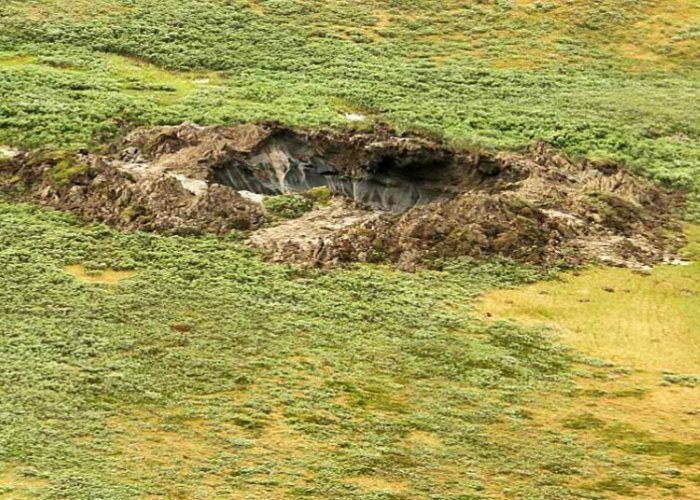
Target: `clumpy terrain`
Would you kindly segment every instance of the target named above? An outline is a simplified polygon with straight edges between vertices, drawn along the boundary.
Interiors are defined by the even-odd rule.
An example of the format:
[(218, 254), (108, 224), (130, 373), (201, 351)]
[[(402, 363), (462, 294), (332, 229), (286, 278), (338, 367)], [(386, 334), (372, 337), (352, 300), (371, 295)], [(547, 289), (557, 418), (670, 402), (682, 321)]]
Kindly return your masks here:
[[(581, 263), (591, 259), (637, 266), (673, 259), (682, 239), (672, 215), (682, 199), (637, 177), (615, 164), (573, 160), (541, 143), (520, 154), (472, 153), (451, 148), (441, 141), (418, 135), (399, 136), (382, 127), (371, 132), (297, 131), (274, 124), (208, 128), (187, 124), (177, 127), (136, 131), (104, 155), (44, 151), (18, 155), (4, 163), (3, 190), (124, 228), (169, 231), (181, 234), (226, 234), (233, 230), (253, 230), (249, 242), (274, 261), (313, 264), (333, 264), (358, 262), (393, 262), (408, 270), (428, 261), (464, 256), (479, 258), (503, 256), (536, 264)], [(335, 199), (297, 220), (271, 226), (263, 196), (313, 193), (323, 188)]]
[(543, 140), (568, 154), (621, 162), (663, 181), (696, 192), (700, 189), (700, 73), (699, 0), (609, 0), (377, 1), (253, 0), (4, 0), (0, 6), (0, 144), (27, 146), (100, 144), (122, 133), (124, 127), (178, 123), (227, 124), (275, 119), (289, 126), (312, 128), (323, 125), (370, 124), (377, 119), (403, 129), (423, 129), (442, 135), (455, 144), (475, 144), (509, 150), (525, 147), (534, 140)]

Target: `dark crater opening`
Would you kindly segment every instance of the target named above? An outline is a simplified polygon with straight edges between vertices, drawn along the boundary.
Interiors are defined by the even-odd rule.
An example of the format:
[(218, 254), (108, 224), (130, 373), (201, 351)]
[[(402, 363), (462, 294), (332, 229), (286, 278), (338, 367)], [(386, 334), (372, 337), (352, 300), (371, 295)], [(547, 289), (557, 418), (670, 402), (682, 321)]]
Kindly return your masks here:
[(328, 187), (332, 195), (345, 197), (377, 210), (399, 212), (405, 211), (416, 205), (428, 203), (435, 200), (452, 198), (456, 193), (457, 179), (452, 169), (453, 157), (450, 152), (442, 150), (434, 151), (418, 148), (407, 151), (394, 147), (384, 148), (353, 144), (320, 144), (294, 137), (275, 137), (267, 140), (249, 155), (232, 157), (214, 169), (214, 181), (244, 191), (266, 195), (273, 195), (303, 192), (316, 187)]

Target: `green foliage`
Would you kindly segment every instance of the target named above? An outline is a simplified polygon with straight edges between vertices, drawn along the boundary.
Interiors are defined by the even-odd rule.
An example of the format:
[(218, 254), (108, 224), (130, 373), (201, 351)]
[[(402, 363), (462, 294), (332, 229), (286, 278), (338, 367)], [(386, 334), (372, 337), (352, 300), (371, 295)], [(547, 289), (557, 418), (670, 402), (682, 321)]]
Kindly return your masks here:
[(303, 196), (312, 201), (313, 204), (321, 206), (325, 206), (329, 205), (332, 195), (330, 189), (326, 186), (321, 186), (310, 189), (302, 194)]
[(635, 496), (634, 488), (627, 482), (618, 478), (611, 478), (601, 481), (599, 481), (593, 485), (591, 489), (601, 491), (613, 492), (625, 496)]
[[(613, 476), (592, 489), (632, 495), (635, 486), (653, 480), (630, 477), (632, 464), (604, 455), (607, 444), (578, 446), (573, 438), (544, 427), (522, 404), (569, 388), (571, 355), (544, 332), (507, 323), (485, 324), (472, 312), (472, 300), (489, 288), (511, 286), (543, 278), (540, 271), (508, 262), (448, 261), (413, 276), (369, 266), (326, 272), (265, 264), (240, 243), (242, 236), (192, 238), (116, 232), (52, 211), (0, 202), (0, 394), (0, 493), (16, 494), (6, 483), (11, 471), (50, 498), (212, 497), (230, 498), (242, 492), (266, 499), (291, 494), (307, 498), (489, 497), (570, 498), (580, 494), (581, 471), (607, 469)], [(195, 122), (218, 125), (272, 118), (294, 126), (350, 126), (345, 113), (357, 112), (406, 130), (422, 130), (474, 148), (518, 148), (540, 138), (571, 154), (626, 163), (659, 180), (700, 194), (699, 80), (696, 61), (672, 43), (655, 43), (651, 54), (665, 64), (630, 72), (637, 63), (615, 48), (632, 42), (652, 19), (653, 1), (509, 2), (431, 2), (356, 2), (196, 0), (5, 0), (0, 6), (0, 144), (31, 147), (101, 145), (135, 126)], [(697, 445), (657, 440), (632, 429), (596, 421), (583, 415), (564, 424), (575, 429), (592, 430), (619, 449), (642, 456), (667, 456), (682, 464), (698, 463)], [(328, 198), (321, 191), (302, 196), (268, 198), (266, 206), (283, 217), (293, 217)], [(100, 270), (136, 270), (136, 274), (115, 284), (85, 283), (66, 272), (66, 266), (81, 263), (90, 276)], [(406, 491), (371, 491), (347, 480), (358, 475), (406, 484)], [(57, 184), (66, 184), (87, 167), (64, 157), (52, 171)], [(692, 48), (694, 31), (690, 27), (673, 35)], [(406, 444), (415, 432), (434, 436), (430, 443)], [(197, 489), (217, 478), (224, 478), (211, 489)]]
[(75, 159), (68, 158), (60, 161), (52, 168), (51, 175), (54, 182), (57, 186), (65, 186), (71, 183), (74, 179), (76, 177), (87, 172), (89, 168), (87, 164), (79, 162)]
[[(662, 39), (643, 37), (656, 32), (655, 2), (564, 2), (559, 0), (524, 6), (510, 2), (466, 2), (444, 9), (434, 2), (399, 3), (351, 2), (325, 4), (308, 0), (280, 0), (275, 2), (164, 0), (82, 2), (43, 0), (28, 4), (11, 0), (0, 4), (0, 123), (0, 142), (27, 146), (97, 144), (115, 137), (126, 127), (193, 121), (213, 125), (274, 118), (292, 126), (353, 126), (344, 116), (350, 110), (361, 110), (370, 120), (382, 119), (402, 129), (419, 129), (445, 136), (450, 141), (494, 148), (520, 148), (539, 138), (571, 154), (624, 162), (663, 182), (700, 192), (699, 75), (692, 48), (696, 46), (690, 17), (668, 11)], [(650, 52), (648, 58), (626, 53), (630, 46)]]
[[(582, 464), (597, 460), (568, 439), (541, 430), (541, 422), (523, 416), (523, 400), (568, 386), (570, 355), (541, 332), (508, 324), (485, 325), (469, 312), (472, 299), (488, 288), (518, 284), (533, 278), (533, 271), (508, 263), (461, 263), (449, 272), (425, 271), (410, 275), (375, 266), (325, 272), (265, 264), (232, 238), (192, 238), (112, 231), (103, 226), (82, 224), (72, 216), (27, 205), (0, 203), (0, 257), (4, 265), (1, 275), (0, 371), (3, 396), (0, 400), (0, 462), (16, 468), (32, 466), (46, 483), (47, 496), (77, 498), (137, 498), (147, 494), (192, 496), (205, 477), (226, 477), (216, 490), (223, 498), (261, 486), (262, 498), (288, 490), (273, 477), (305, 478), (304, 497), (377, 498), (346, 481), (359, 474), (410, 482), (411, 492), (456, 497), (471, 496), (474, 487), (491, 487), (496, 470), (512, 493), (529, 497), (570, 496), (569, 478), (575, 478)], [(137, 273), (112, 285), (81, 282), (63, 269), (80, 262), (90, 269), (131, 269)], [(282, 425), (306, 444), (292, 454), (278, 445), (260, 463), (259, 446), (269, 431)], [(190, 450), (194, 434), (211, 453), (183, 456), (167, 447), (164, 461), (148, 456), (170, 441)], [(407, 446), (406, 437), (416, 432), (435, 434), (437, 448)], [(455, 469), (455, 477), (446, 480), (445, 471)]]
[(628, 451), (640, 454), (656, 456), (668, 456), (678, 463), (684, 465), (693, 465), (700, 462), (700, 444), (696, 443), (685, 443), (674, 441), (659, 441), (649, 440), (651, 441), (630, 444), (625, 447)]
[(602, 429), (606, 424), (600, 419), (589, 413), (572, 416), (565, 420), (564, 426), (569, 429), (579, 430), (588, 429)]
[(599, 432), (609, 442), (615, 446), (629, 453), (641, 455), (656, 456), (664, 456), (681, 465), (692, 465), (700, 463), (700, 444), (692, 442), (684, 442), (654, 439), (653, 435), (648, 432), (641, 431), (630, 425), (616, 422), (606, 423), (591, 415), (581, 415), (567, 420), (566, 425), (575, 429), (593, 429)]
[(673, 384), (679, 385), (687, 387), (696, 387), (700, 385), (700, 376), (694, 375), (686, 375), (669, 373), (665, 373), (663, 376), (664, 381), (668, 383)]
[(265, 198), (263, 203), (266, 210), (271, 214), (278, 217), (286, 219), (293, 219), (299, 217), (313, 208), (313, 200), (298, 194), (290, 194), (286, 195), (270, 196)]

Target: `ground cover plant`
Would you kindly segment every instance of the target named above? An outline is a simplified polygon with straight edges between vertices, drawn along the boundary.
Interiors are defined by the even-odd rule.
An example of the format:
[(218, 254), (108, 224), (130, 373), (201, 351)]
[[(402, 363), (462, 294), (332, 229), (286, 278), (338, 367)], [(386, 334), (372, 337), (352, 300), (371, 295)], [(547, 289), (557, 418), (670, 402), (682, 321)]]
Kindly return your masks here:
[[(483, 302), (483, 307), (495, 315), (532, 323), (547, 324), (551, 327), (557, 327), (566, 343), (584, 351), (597, 351), (600, 356), (619, 364), (653, 371), (660, 374), (667, 371), (683, 373), (697, 371), (700, 357), (700, 339), (697, 334), (697, 326), (700, 322), (700, 287), (698, 262), (689, 265), (661, 266), (647, 272), (632, 273), (626, 268), (599, 268), (560, 277), (557, 281), (543, 282), (525, 289), (500, 291), (488, 295)], [(698, 241), (698, 227), (690, 227), (687, 232), (694, 242)], [(689, 248), (686, 255), (697, 261), (699, 253)]]
[(37, 0), (31, 2), (10, 0), (0, 5), (0, 143), (27, 145), (100, 143), (128, 126), (179, 122), (222, 123), (275, 119), (291, 125), (348, 125), (348, 113), (384, 120), (398, 127), (429, 130), (462, 144), (514, 149), (540, 138), (570, 153), (624, 162), (663, 180), (697, 191), (700, 171), (698, 81), (700, 3), (696, 0), (544, 2), (503, 0), (486, 2), (316, 2), (307, 0), (235, 1), (211, 0), (202, 1), (102, 0), (96, 2)]
[[(626, 372), (581, 356), (550, 341), (546, 330), (481, 320), (470, 304), (483, 290), (539, 280), (537, 270), (506, 263), (453, 262), (446, 270), (407, 274), (376, 266), (320, 273), (264, 263), (234, 238), (193, 238), (117, 232), (102, 226), (83, 224), (68, 215), (27, 205), (1, 203), (0, 238), (2, 245), (0, 364), (0, 479), (6, 494), (54, 498), (134, 498), (148, 495), (189, 498), (310, 498), (478, 498), (504, 494), (532, 498), (599, 498), (614, 487), (638, 494), (686, 493), (698, 464), (697, 445), (676, 439), (661, 439), (643, 429), (615, 427), (615, 420), (601, 422), (596, 441), (579, 440), (580, 428), (591, 423), (574, 416), (546, 413), (553, 398), (570, 407), (587, 384), (614, 384)], [(629, 390), (618, 397), (637, 402), (638, 393)], [(697, 391), (689, 387), (672, 385), (673, 390)]]
[[(0, 498), (334, 498), (387, 499), (700, 497), (699, 372), (696, 367), (700, 231), (689, 225), (688, 267), (660, 267), (643, 276), (624, 269), (596, 269), (563, 275), (505, 261), (449, 260), (436, 270), (402, 273), (387, 267), (363, 265), (328, 272), (266, 263), (241, 242), (242, 234), (190, 237), (117, 231), (44, 208), (0, 199)], [(368, 127), (375, 121), (436, 134), (464, 148), (518, 149), (540, 138), (572, 155), (618, 162), (689, 193), (688, 217), (696, 217), (700, 190), (700, 1), (692, 0), (310, 1), (306, 0), (4, 0), (0, 5), (0, 158), (18, 148), (97, 149), (135, 126), (193, 122), (212, 125), (273, 119), (295, 126)], [(311, 199), (268, 198), (268, 209), (281, 220), (301, 215), (310, 205), (328, 204), (327, 193), (317, 191)], [(55, 183), (66, 183), (85, 166), (68, 164), (55, 168)]]
[[(697, 245), (700, 227), (687, 228), (691, 243), (684, 254), (691, 262), (686, 265), (662, 266), (643, 272), (632, 272), (628, 269), (600, 268), (560, 275), (557, 280), (541, 282), (516, 289), (494, 291), (479, 300), (480, 308), (492, 318), (516, 320), (521, 324), (555, 329), (559, 340), (583, 352), (592, 353), (631, 369), (616, 380), (583, 381), (580, 387), (581, 398), (571, 400), (560, 425), (577, 432), (582, 439), (604, 439), (628, 453), (672, 453), (678, 463), (695, 464), (690, 471), (696, 470), (700, 439), (700, 423), (698, 419), (698, 363), (700, 352), (698, 296), (700, 292), (700, 265)], [(621, 483), (604, 481), (599, 484), (624, 493), (627, 488)], [(553, 418), (563, 412), (555, 404), (541, 414)], [(664, 469), (668, 474), (681, 473), (676, 468)], [(685, 492), (688, 499), (697, 496), (697, 492)]]

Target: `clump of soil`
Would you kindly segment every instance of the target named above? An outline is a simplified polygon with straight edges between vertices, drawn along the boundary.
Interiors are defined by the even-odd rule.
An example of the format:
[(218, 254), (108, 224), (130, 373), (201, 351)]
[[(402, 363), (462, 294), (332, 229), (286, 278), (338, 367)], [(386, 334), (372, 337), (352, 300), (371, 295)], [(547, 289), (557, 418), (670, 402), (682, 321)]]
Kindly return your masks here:
[[(296, 130), (269, 123), (228, 127), (200, 127), (192, 124), (137, 131), (103, 154), (42, 152), (23, 153), (3, 161), (2, 190), (123, 228), (168, 231), (184, 234), (208, 232), (223, 234), (233, 229), (250, 230), (248, 242), (272, 261), (324, 265), (358, 262), (394, 262), (404, 269), (447, 258), (463, 256), (482, 258), (498, 255), (545, 266), (562, 260), (577, 263), (594, 258), (620, 265), (639, 266), (673, 259), (682, 243), (680, 227), (673, 214), (681, 199), (616, 165), (573, 160), (540, 142), (522, 153), (478, 154), (456, 150), (437, 140), (418, 135), (399, 136), (383, 126), (368, 132)], [(293, 220), (279, 220), (265, 210), (264, 197), (319, 191), (328, 189), (334, 198)]]
[(40, 151), (20, 154), (3, 164), (0, 186), (6, 193), (72, 212), (88, 220), (105, 222), (119, 228), (134, 230), (158, 231), (184, 235), (208, 233), (224, 234), (233, 230), (245, 230), (260, 227), (265, 217), (261, 207), (240, 195), (237, 191), (222, 185), (186, 178), (173, 171), (140, 164), (133, 164), (110, 157), (83, 153)]

